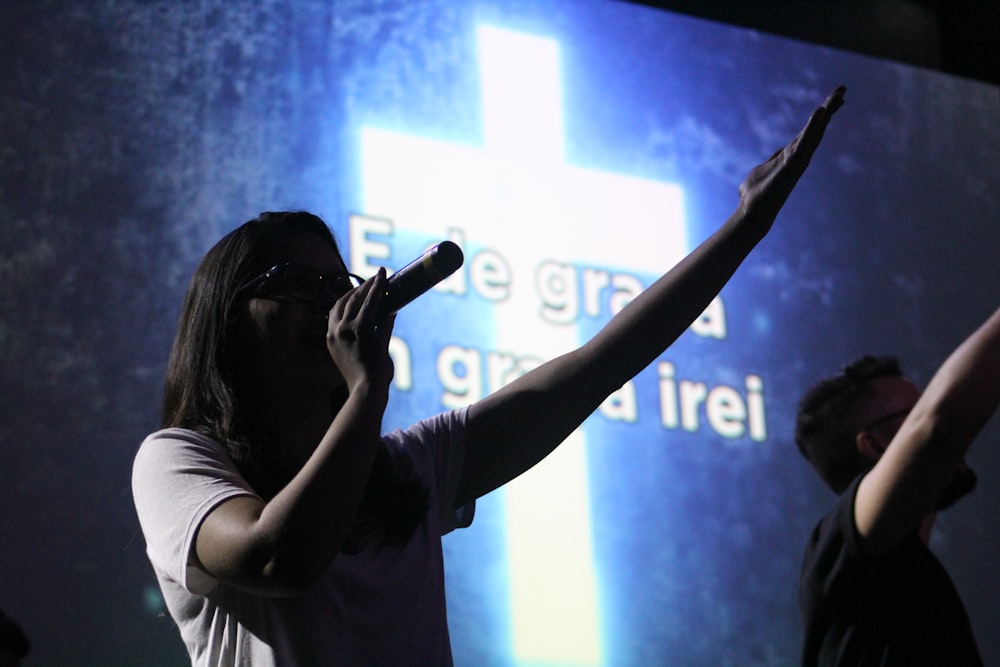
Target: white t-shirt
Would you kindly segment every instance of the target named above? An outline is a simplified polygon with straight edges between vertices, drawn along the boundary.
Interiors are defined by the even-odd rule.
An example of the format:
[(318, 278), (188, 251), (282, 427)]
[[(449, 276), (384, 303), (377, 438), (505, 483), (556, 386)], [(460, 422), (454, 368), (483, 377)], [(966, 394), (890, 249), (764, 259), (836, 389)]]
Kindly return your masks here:
[(369, 548), (354, 556), (338, 554), (327, 571), (306, 593), (290, 598), (263, 597), (221, 583), (189, 563), (196, 531), (209, 512), (224, 500), (243, 495), (255, 495), (219, 443), (186, 429), (165, 429), (147, 436), (134, 460), (132, 483), (135, 504), (148, 553), (171, 616), (176, 621), (194, 667), (231, 665), (276, 666), (303, 666), (452, 665), (446, 613), (441, 535), (471, 523), (474, 505), (452, 510), (464, 454), (466, 409), (445, 413), (382, 437), (385, 444), (409, 452), (418, 474), (430, 486), (429, 513), (404, 548)]

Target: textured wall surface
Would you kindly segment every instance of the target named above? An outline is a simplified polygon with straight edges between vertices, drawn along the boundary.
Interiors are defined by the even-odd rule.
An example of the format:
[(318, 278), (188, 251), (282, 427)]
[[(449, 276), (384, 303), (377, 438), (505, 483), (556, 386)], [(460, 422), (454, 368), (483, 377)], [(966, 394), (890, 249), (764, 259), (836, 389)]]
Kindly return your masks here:
[[(180, 640), (164, 612), (133, 511), (129, 483), (132, 456), (142, 438), (157, 427), (162, 377), (183, 290), (197, 260), (221, 234), (262, 210), (309, 209), (323, 216), (346, 243), (349, 215), (363, 211), (359, 128), (376, 127), (469, 146), (483, 142), (474, 26), (484, 22), (557, 40), (561, 46), (567, 163), (683, 186), (688, 237), (697, 243), (731, 212), (742, 176), (796, 132), (814, 105), (839, 82), (849, 85), (848, 99), (810, 170), (771, 233), (724, 291), (726, 338), (686, 335), (664, 355), (681, 377), (742, 388), (747, 373), (764, 378), (767, 438), (724, 438), (703, 423), (692, 431), (663, 428), (655, 368), (636, 380), (638, 422), (620, 423), (596, 417), (587, 426), (593, 542), (608, 665), (796, 665), (800, 632), (794, 596), (800, 550), (813, 523), (833, 499), (813, 478), (790, 441), (795, 405), (806, 385), (864, 352), (896, 353), (917, 381), (924, 382), (952, 348), (997, 305), (1000, 141), (998, 88), (622, 3), (445, 2), (132, 2), (105, 0), (92, 3), (7, 1), (0, 12), (0, 408), (0, 609), (20, 622), (34, 643), (31, 665), (176, 665), (185, 662)], [(510, 656), (502, 498), (483, 499), (474, 527), (446, 539), (452, 635), (458, 665), (515, 664)], [(996, 608), (1000, 457), (995, 420), (969, 457), (982, 478), (976, 494), (940, 519), (934, 544), (966, 601), (988, 665), (1000, 661)], [(386, 420), (400, 424), (441, 409), (432, 355), (449, 337), (489, 350), (491, 307), (469, 297), (399, 317), (398, 335), (426, 345), (413, 391), (398, 398)], [(664, 242), (655, 229), (629, 229), (626, 221), (609, 220), (607, 226), (580, 231), (646, 245)], [(568, 245), (543, 249), (554, 260), (600, 266), (600, 259), (573, 257)], [(577, 322), (581, 339), (602, 323), (604, 312)], [(411, 257), (419, 238), (394, 253), (395, 269)], [(656, 275), (608, 262), (608, 271), (634, 272), (646, 284)]]

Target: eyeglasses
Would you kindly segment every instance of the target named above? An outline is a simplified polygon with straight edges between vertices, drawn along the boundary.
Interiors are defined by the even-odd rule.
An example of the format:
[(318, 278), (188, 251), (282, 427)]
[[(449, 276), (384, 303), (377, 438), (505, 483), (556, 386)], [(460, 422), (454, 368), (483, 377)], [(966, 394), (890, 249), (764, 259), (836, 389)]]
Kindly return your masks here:
[(908, 408), (906, 409), (900, 410), (878, 418), (864, 425), (862, 430), (869, 430), (873, 428), (890, 422), (901, 417), (907, 416), (912, 409)]
[(365, 280), (354, 274), (344, 273), (324, 274), (312, 266), (298, 263), (285, 263), (273, 267), (250, 281), (238, 289), (234, 296), (235, 299), (248, 298), (263, 298), (278, 301), (317, 304), (333, 303), (352, 289), (361, 285)]

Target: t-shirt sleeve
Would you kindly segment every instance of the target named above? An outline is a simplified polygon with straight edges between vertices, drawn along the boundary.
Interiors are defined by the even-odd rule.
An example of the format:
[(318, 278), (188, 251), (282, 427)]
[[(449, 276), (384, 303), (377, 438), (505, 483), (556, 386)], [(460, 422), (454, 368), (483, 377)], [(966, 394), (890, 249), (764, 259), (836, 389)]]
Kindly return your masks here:
[(861, 478), (857, 478), (839, 498), (837, 506), (818, 523), (811, 536), (807, 551), (808, 556), (807, 561), (813, 583), (824, 593), (828, 593), (836, 584), (836, 580), (844, 570), (854, 567), (861, 561), (860, 540), (854, 520), (854, 500)]
[(422, 477), (430, 481), (437, 508), (441, 535), (446, 534), (454, 529), (468, 527), (474, 518), (475, 500), (456, 508), (455, 502), (462, 471), (466, 442), (466, 430), (468, 406), (423, 420), (406, 429), (394, 431), (384, 436), (384, 440), (394, 446), (405, 448), (410, 454)]
[(191, 564), (191, 555), (197, 530), (208, 513), (224, 501), (237, 496), (256, 495), (239, 473), (221, 445), (201, 435), (181, 429), (168, 429), (150, 435), (141, 445), (133, 463), (132, 490), (137, 515), (146, 541), (148, 556), (156, 572), (177, 582), (192, 593), (205, 593), (215, 586), (216, 580)]
[(843, 570), (878, 571), (889, 559), (885, 557), (876, 559), (866, 555), (862, 538), (855, 519), (855, 501), (860, 484), (864, 477), (863, 475), (855, 479), (839, 498), (837, 506), (821, 520), (814, 531), (810, 544), (810, 549), (820, 569), (831, 581), (840, 575)]
[(848, 488), (841, 498), (836, 510), (835, 520), (838, 524), (838, 528), (843, 544), (843, 548), (850, 559), (854, 562), (860, 564), (865, 563), (860, 534), (855, 518), (855, 500), (863, 476), (859, 476)]

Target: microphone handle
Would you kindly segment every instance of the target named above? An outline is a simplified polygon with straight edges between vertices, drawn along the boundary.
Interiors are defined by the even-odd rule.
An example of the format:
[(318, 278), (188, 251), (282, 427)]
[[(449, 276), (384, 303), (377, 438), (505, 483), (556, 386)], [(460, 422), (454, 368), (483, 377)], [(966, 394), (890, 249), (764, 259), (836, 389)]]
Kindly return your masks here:
[(378, 318), (382, 319), (398, 311), (456, 271), (463, 264), (464, 256), (458, 245), (450, 241), (443, 241), (433, 246), (416, 259), (394, 273), (389, 277), (386, 292), (379, 304)]

